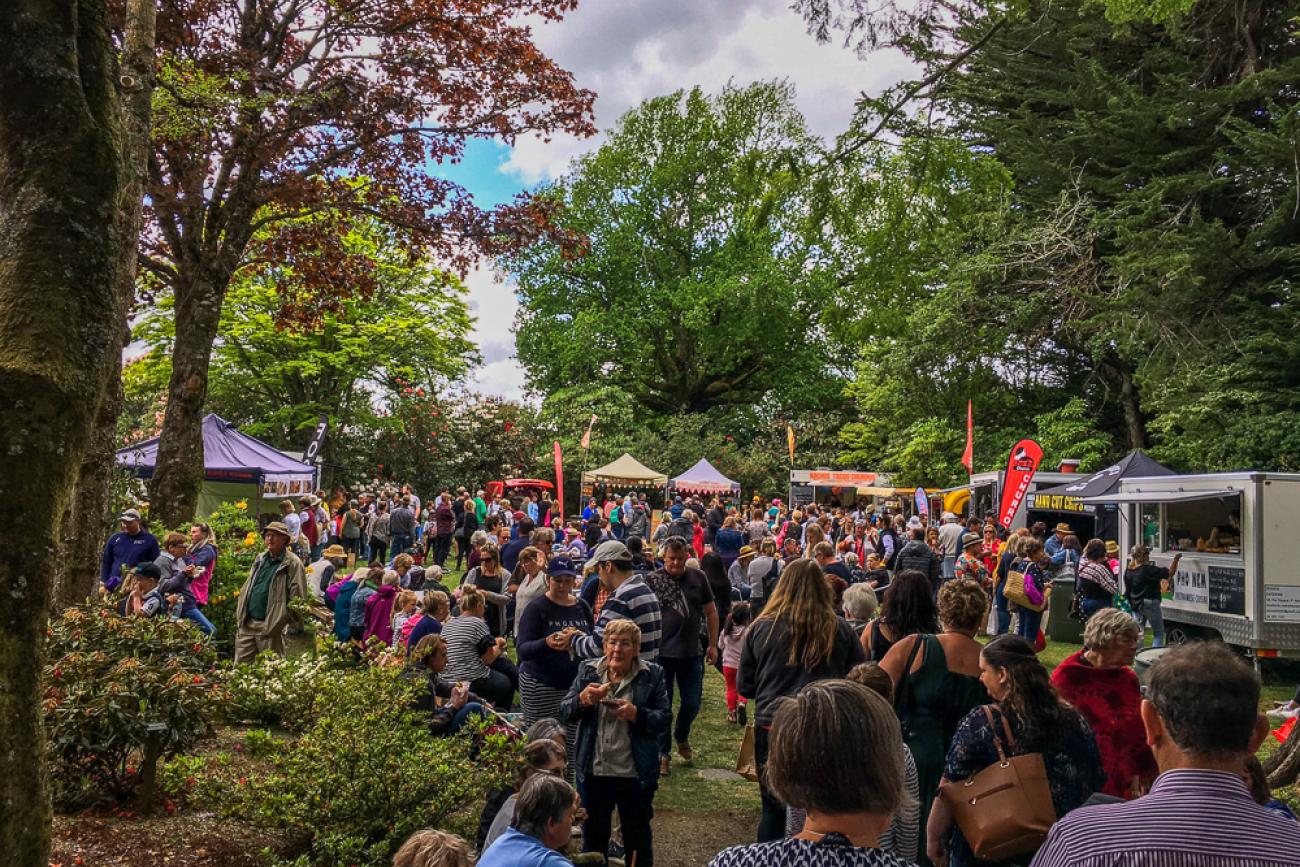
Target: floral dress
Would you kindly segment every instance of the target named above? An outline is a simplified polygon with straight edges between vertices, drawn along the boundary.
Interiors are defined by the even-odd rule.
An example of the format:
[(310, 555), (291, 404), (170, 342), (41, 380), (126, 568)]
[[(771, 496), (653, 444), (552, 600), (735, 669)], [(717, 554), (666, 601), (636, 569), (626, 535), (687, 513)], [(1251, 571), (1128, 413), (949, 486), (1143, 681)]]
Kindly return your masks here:
[[(1050, 740), (1041, 750), (1058, 820), (1070, 811), (1080, 806), (1106, 783), (1106, 778), (1094, 734), (1082, 716), (1074, 712), (1067, 715), (1069, 721), (1058, 730), (1046, 733)], [(947, 756), (943, 777), (950, 781), (965, 780), (999, 760), (994, 739), (994, 732), (982, 707), (977, 707), (966, 716), (958, 727)], [(955, 823), (951, 831), (949, 867), (998, 867), (1030, 863), (1032, 852), (1014, 860), (995, 862), (978, 860)], [(1016, 743), (1007, 754), (1018, 755), (1039, 750), (1036, 746), (1023, 744), (1020, 722), (1014, 717), (1007, 716)], [(1001, 711), (994, 705), (993, 717), (998, 727), (998, 737), (1002, 737)]]

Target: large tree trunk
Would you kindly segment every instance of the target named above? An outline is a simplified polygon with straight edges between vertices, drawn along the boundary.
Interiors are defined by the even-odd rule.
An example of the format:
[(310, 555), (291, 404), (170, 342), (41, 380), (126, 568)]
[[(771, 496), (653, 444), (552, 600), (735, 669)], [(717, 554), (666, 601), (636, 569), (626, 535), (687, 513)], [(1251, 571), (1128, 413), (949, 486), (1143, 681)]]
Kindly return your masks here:
[(155, 526), (174, 528), (194, 519), (204, 475), (204, 458), (201, 427), (207, 389), (211, 350), (216, 334), (228, 278), (215, 280), (202, 276), (191, 276), (177, 285), (175, 296), (176, 333), (167, 402), (150, 492), (150, 513)]
[[(108, 333), (115, 338), (105, 390), (92, 430), (92, 435), (63, 521), (53, 600), (54, 611), (82, 602), (94, 592), (99, 573), (100, 547), (114, 524), (110, 491), (115, 470), (116, 425), (124, 400), (121, 378), (123, 351), (131, 335), (126, 316), (134, 302), (138, 260), (135, 245), (122, 250), (124, 260), (118, 276), (117, 297), (120, 320)], [(138, 237), (142, 221), (142, 207), (151, 141), (151, 106), (154, 80), (156, 12), (155, 0), (127, 0), (120, 78), (122, 84), (123, 162), (126, 172), (118, 211), (124, 236)]]
[(104, 3), (99, 0), (28, 0), (7, 4), (0, 16), (0, 285), (0, 523), (14, 544), (0, 546), (0, 584), (7, 598), (0, 608), (0, 860), (15, 867), (48, 867), (50, 811), (44, 761), (40, 682), (50, 590), (50, 563), (57, 550), (59, 526), (96, 415), (117, 341), (114, 330), (121, 317), (117, 291), (126, 251), (136, 246), (118, 211), (125, 182), (114, 55)]
[(60, 554), (55, 560), (54, 585), (51, 607), (54, 612), (79, 604), (94, 594), (99, 578), (100, 559), (104, 542), (113, 529), (115, 515), (111, 514), (112, 481), (115, 470), (116, 422), (124, 401), (121, 379), (121, 356), (124, 343), (120, 340), (115, 347), (105, 392), (92, 428), (91, 437), (74, 486), (73, 493), (61, 521)]

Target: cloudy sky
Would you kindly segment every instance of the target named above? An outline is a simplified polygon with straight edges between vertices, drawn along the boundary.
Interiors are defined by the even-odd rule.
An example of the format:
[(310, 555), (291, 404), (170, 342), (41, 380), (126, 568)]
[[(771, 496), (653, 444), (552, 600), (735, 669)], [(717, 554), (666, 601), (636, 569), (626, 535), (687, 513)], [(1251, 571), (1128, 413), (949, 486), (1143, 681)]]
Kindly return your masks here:
[[(908, 64), (898, 55), (877, 54), (864, 61), (838, 44), (820, 45), (806, 33), (803, 20), (788, 9), (788, 0), (580, 0), (578, 9), (560, 22), (541, 25), (534, 34), (541, 49), (574, 74), (578, 85), (596, 91), (596, 126), (605, 131), (626, 111), (644, 99), (697, 85), (714, 92), (731, 80), (741, 84), (760, 79), (787, 78), (796, 86), (799, 105), (814, 132), (829, 140), (845, 128), (858, 93), (875, 94), (908, 74)], [(462, 163), (448, 171), (485, 205), (504, 200), (540, 181), (562, 175), (573, 157), (599, 146), (604, 136), (587, 139), (521, 140), (513, 150), (489, 141), (473, 144)], [(511, 328), (517, 303), (512, 289), (486, 268), (469, 275), (471, 309), (477, 317), (476, 336), (484, 361), (474, 386), (483, 392), (521, 397), (525, 374), (515, 360)]]

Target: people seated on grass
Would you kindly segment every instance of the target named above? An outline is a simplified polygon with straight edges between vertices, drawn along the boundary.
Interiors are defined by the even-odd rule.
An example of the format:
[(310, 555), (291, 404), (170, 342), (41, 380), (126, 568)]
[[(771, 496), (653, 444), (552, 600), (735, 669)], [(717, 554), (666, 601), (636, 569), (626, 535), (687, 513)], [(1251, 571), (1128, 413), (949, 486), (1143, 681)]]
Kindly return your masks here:
[(638, 656), (638, 649), (643, 647), (641, 629), (632, 620), (616, 619), (603, 625), (604, 656), (584, 661), (561, 706), (559, 721), (578, 724), (578, 736), (572, 752), (583, 805), (588, 815), (583, 825), (584, 851), (604, 854), (609, 848), (612, 812), (618, 808), (627, 860), (641, 867), (653, 867), (651, 821), (654, 797), (660, 774), (660, 740), (668, 730), (671, 717), (665, 676), (661, 667)]
[(457, 734), (471, 717), (485, 715), (489, 703), (474, 693), (467, 684), (444, 677), (448, 663), (448, 650), (446, 642), (441, 635), (427, 635), (412, 649), (403, 677), (421, 680), (423, 688), (412, 702), (412, 709), (429, 713), (428, 727), (431, 735), (442, 737)]
[(510, 709), (515, 691), (508, 675), (493, 668), (493, 664), (505, 654), (506, 640), (502, 637), (493, 637), (483, 619), (486, 609), (486, 598), (475, 588), (466, 588), (462, 593), (460, 601), (460, 615), (448, 621), (443, 627), (441, 633), (447, 644), (449, 660), (445, 674), (446, 679), (465, 682), (473, 690), (504, 711)]
[(486, 851), (509, 828), (514, 816), (519, 792), (527, 780), (538, 774), (546, 774), (560, 778), (564, 777), (567, 764), (566, 750), (550, 739), (542, 739), (530, 742), (525, 749), (523, 763), (516, 773), (514, 793), (510, 794), (501, 806), (489, 827), (481, 848)]
[(575, 810), (575, 802), (573, 788), (560, 777), (539, 773), (525, 782), (518, 796), (510, 828), (484, 851), (478, 862), (478, 867), (569, 867), (572, 862), (561, 854), (571, 839)]
[(913, 863), (880, 847), (895, 814), (909, 806), (900, 723), (887, 700), (866, 687), (845, 679), (828, 679), (806, 684), (792, 697), (780, 702), (774, 717), (766, 761), (765, 783), (777, 801), (805, 812), (806, 818), (798, 835), (724, 849), (710, 863), (710, 867), (900, 867)]
[[(517, 793), (517, 785), (494, 787), (486, 791), (484, 807), (480, 815), (479, 824), (475, 839), (475, 849), (480, 852), (485, 849), (487, 836), (504, 804)], [(527, 747), (539, 741), (547, 741), (558, 747), (565, 756), (567, 769), (568, 743), (566, 729), (554, 718), (538, 720), (530, 726), (523, 735)], [(510, 817), (508, 814), (503, 825), (508, 826)]]

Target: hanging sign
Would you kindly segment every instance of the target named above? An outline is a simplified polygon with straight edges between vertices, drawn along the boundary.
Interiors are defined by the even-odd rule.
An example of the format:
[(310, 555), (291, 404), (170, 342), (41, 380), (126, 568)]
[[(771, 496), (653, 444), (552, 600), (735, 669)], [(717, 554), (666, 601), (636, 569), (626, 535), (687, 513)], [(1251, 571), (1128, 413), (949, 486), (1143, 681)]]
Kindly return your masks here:
[(311, 441), (304, 453), (302, 459), (302, 463), (314, 464), (323, 446), (328, 428), (328, 415), (321, 414)]
[(1042, 448), (1034, 441), (1027, 438), (1017, 443), (1011, 451), (1004, 477), (999, 515), (999, 523), (1004, 527), (1009, 528), (1027, 493), (1032, 479), (1042, 458)]

